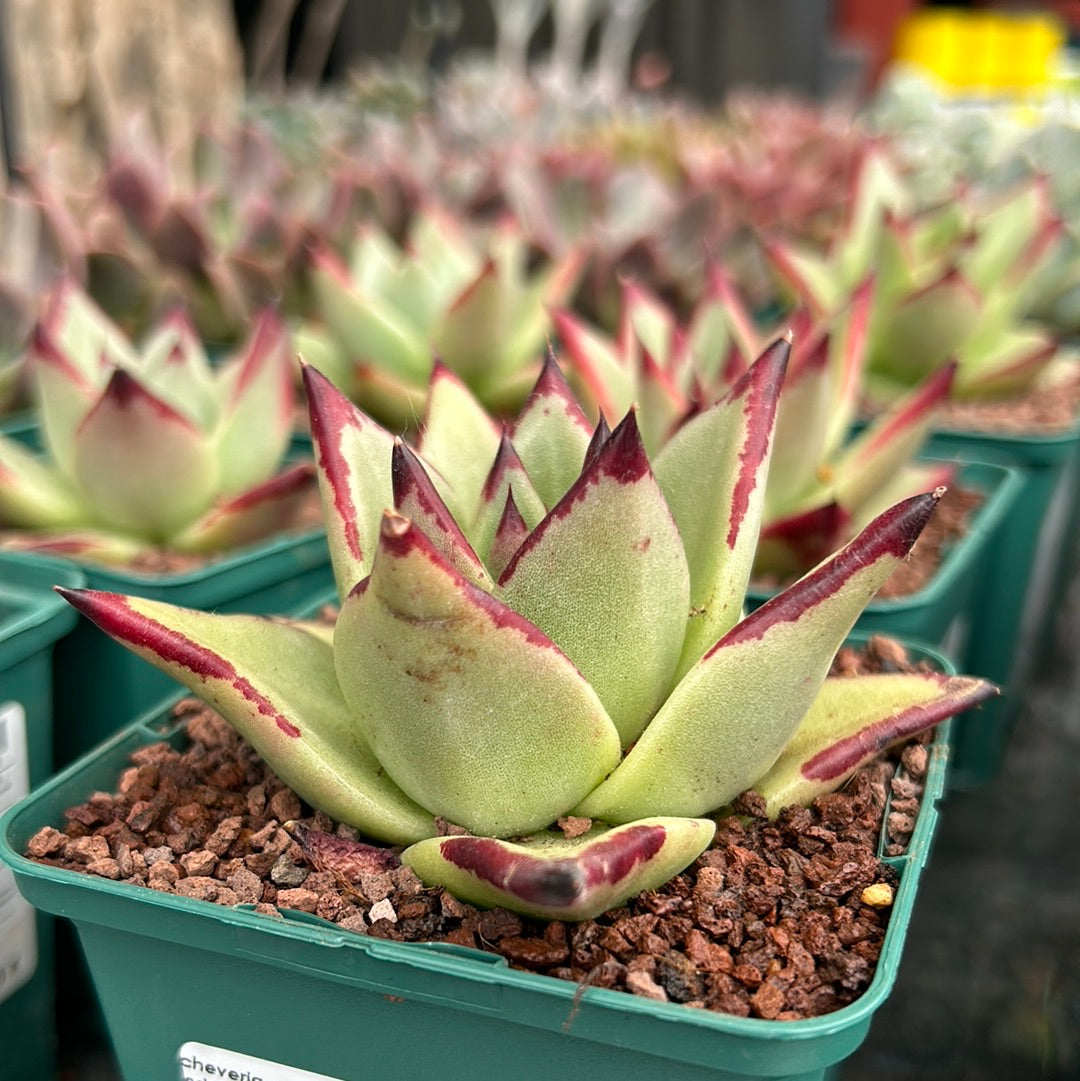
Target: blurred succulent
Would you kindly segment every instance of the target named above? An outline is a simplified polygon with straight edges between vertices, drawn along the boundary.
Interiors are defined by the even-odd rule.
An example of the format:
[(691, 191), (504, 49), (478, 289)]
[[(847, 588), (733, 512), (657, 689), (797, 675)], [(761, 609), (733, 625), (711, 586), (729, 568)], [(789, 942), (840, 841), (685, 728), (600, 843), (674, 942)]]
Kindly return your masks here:
[(1023, 320), (1026, 282), (1046, 260), (1061, 231), (1061, 221), (1051, 214), (1045, 183), (1035, 179), (992, 199), (958, 195), (936, 209), (913, 211), (911, 193), (884, 153), (875, 149), (864, 157), (847, 224), (825, 256), (783, 241), (773, 241), (766, 250), (777, 277), (793, 297), (819, 315), (828, 315), (846, 304), (857, 285), (873, 272), (875, 288), (869, 328), (866, 390), (872, 401), (889, 401), (953, 358), (957, 365), (952, 394), (958, 398), (990, 398), (1017, 394), (1055, 373), (1058, 344), (1045, 327)]
[(548, 306), (566, 302), (577, 280), (581, 259), (573, 252), (533, 270), (529, 265), (530, 250), (520, 229), (507, 221), (495, 227), (485, 240), (477, 242), (449, 216), (430, 211), (415, 217), (403, 248), (399, 248), (378, 226), (361, 226), (347, 265), (325, 246), (314, 253), (311, 273), (313, 294), (324, 325), (301, 327), (296, 338), (302, 353), (328, 370), (334, 381), (368, 409), (395, 427), (413, 425), (422, 411), (435, 356), (459, 376), (488, 407), (501, 412), (517, 408), (535, 381), (549, 330)]
[(203, 132), (195, 147), (192, 161), (177, 161), (133, 123), (127, 130), (128, 137), (114, 147), (100, 177), (91, 179), (82, 190), (50, 183), (46, 177), (32, 177), (38, 194), (56, 225), (72, 234), (85, 263), (80, 279), (96, 303), (125, 328), (144, 333), (163, 311), (183, 305), (205, 342), (239, 344), (256, 313), (272, 304), (284, 309), (302, 304), (298, 296), (307, 245), (328, 210), (333, 190), (327, 178), (312, 168), (294, 169), (266, 130), (252, 124), (222, 133)]
[[(827, 320), (814, 321), (804, 309), (786, 320), (795, 342), (780, 396), (774, 437), (773, 464), (766, 483), (762, 527), (754, 567), (755, 576), (784, 580), (808, 570), (851, 538), (892, 503), (950, 482), (952, 470), (944, 465), (920, 465), (914, 461), (951, 386), (956, 365), (948, 363), (905, 394), (853, 439), (848, 437), (857, 412), (866, 354), (868, 318), (873, 301), (873, 282), (869, 280), (857, 289), (850, 305)], [(635, 283), (625, 283), (618, 336), (613, 341), (568, 311), (556, 311), (554, 320), (572, 382), (582, 388), (582, 397), (605, 415), (618, 416), (636, 402), (639, 426), (649, 453), (656, 453), (695, 412), (724, 396), (767, 342), (728, 275), (715, 263), (710, 268), (709, 289), (684, 327), (672, 310)]]
[(1080, 130), (1077, 107), (1072, 94), (1049, 94), (1038, 100), (1028, 99), (1020, 109), (1008, 101), (965, 101), (946, 96), (930, 79), (911, 68), (899, 68), (891, 73), (865, 110), (866, 123), (892, 140), (920, 205), (932, 205), (950, 197), (957, 183), (984, 193), (1002, 192), (1029, 178), (1042, 175), (1048, 183), (1054, 209), (1063, 221), (1063, 236), (1045, 264), (1027, 281), (1025, 306), (1027, 313), (1065, 335), (1080, 333), (1080, 170)]
[[(722, 400), (690, 419), (650, 463), (631, 411), (614, 430), (589, 425), (551, 357), (510, 431), (501, 431), (447, 368), (435, 369), (419, 446), (415, 452), (365, 416), (311, 367), (304, 371), (340, 609), (333, 631), (242, 616), (210, 614), (117, 594), (64, 590), (64, 595), (109, 634), (180, 680), (220, 711), (304, 800), (371, 837), (408, 846), (400, 857), (426, 882), (483, 905), (499, 904), (543, 918), (586, 919), (676, 874), (708, 845), (715, 828), (708, 816), (752, 784), (766, 796), (770, 812), (834, 788), (883, 746), (987, 697), (993, 687), (977, 679), (926, 674), (826, 679), (831, 659), (866, 602), (908, 551), (939, 498), (926, 493), (890, 509), (841, 552), (745, 619), (740, 612), (756, 542), (775, 411), (789, 346), (775, 342)], [(585, 834), (550, 827), (567, 814), (592, 820)]]
[(316, 487), (312, 464), (298, 464), (274, 476), (286, 450), (293, 422), (295, 379), (287, 335), (281, 320), (269, 310), (257, 320), (248, 343), (234, 356), (213, 369), (189, 322), (179, 312), (162, 321), (138, 351), (115, 325), (69, 281), (57, 290), (33, 336), (26, 361), (47, 455), (41, 456), (7, 436), (0, 436), (0, 517), (6, 546), (55, 551), (96, 561), (131, 562), (149, 548), (161, 546), (188, 552), (214, 552), (248, 543), (294, 522), (299, 502)]
[(77, 272), (80, 266), (80, 253), (69, 244), (70, 235), (56, 230), (40, 204), (24, 185), (13, 186), (0, 194), (0, 413), (28, 405), (27, 382), (23, 360), (32, 329), (39, 314), (40, 298), (67, 273)]

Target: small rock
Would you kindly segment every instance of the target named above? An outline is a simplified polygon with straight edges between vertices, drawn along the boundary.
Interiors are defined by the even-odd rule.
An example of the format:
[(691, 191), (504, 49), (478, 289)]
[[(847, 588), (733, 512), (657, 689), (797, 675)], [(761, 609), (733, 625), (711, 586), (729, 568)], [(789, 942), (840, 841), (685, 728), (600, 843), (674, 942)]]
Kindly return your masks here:
[(273, 883), (280, 888), (291, 888), (298, 887), (304, 883), (308, 876), (309, 872), (307, 868), (294, 863), (284, 853), (275, 862), (270, 872), (270, 878)]
[(397, 914), (392, 903), (387, 897), (374, 904), (368, 913), (368, 919), (372, 924), (379, 920), (386, 920), (392, 923), (397, 923)]

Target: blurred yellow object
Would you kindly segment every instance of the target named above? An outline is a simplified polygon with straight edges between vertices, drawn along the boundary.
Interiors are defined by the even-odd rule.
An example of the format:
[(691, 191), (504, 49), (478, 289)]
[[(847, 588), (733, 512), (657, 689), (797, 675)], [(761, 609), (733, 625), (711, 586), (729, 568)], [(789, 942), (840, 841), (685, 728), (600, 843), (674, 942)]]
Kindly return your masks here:
[(900, 26), (894, 48), (894, 60), (911, 64), (935, 75), (943, 84), (958, 91), (1010, 95), (1037, 93), (1047, 86), (1053, 74), (1055, 61), (1066, 41), (1063, 25), (1052, 15), (1033, 13), (994, 13), (945, 8), (920, 11), (906, 18)]

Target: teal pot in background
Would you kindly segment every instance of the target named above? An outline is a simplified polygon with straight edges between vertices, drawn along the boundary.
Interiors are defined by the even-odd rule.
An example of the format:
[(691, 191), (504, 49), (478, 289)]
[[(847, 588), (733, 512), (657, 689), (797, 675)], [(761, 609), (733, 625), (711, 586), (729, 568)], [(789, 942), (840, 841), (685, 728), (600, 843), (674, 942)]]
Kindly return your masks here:
[(1014, 505), (990, 550), (974, 606), (971, 633), (959, 661), (962, 670), (992, 679), (1004, 688), (1003, 696), (985, 704), (976, 721), (960, 721), (955, 727), (955, 756), (951, 784), (966, 789), (992, 780), (999, 772), (1040, 653), (1049, 646), (1061, 598), (1075, 558), (1077, 524), (1080, 517), (1080, 419), (1069, 430), (1053, 435), (985, 434), (963, 431), (937, 431), (930, 441), (928, 452), (940, 457), (967, 457), (1002, 463), (1020, 471), (1021, 485)]
[[(933, 742), (926, 791), (908, 852), (891, 860), (899, 879), (891, 920), (873, 982), (859, 1001), (821, 1018), (791, 1022), (738, 1018), (645, 999), (510, 969), (502, 958), (454, 946), (398, 943), (350, 933), (311, 916), (286, 912), (281, 919), (53, 868), (24, 859), (20, 854), (39, 827), (63, 824), (64, 811), (99, 790), (112, 790), (133, 752), (163, 738), (181, 744), (183, 736), (167, 711), (135, 721), (24, 800), (0, 821), (0, 863), (9, 864), (25, 897), (41, 910), (70, 916), (84, 948), (121, 1069), (127, 1081), (204, 1080), (210, 1076), (285, 1078), (295, 1081), (363, 1081), (382, 1077), (541, 1081), (562, 1077), (588, 1077), (594, 1081), (737, 1081), (751, 1078), (820, 1081), (859, 1045), (894, 984), (918, 886), (935, 831), (949, 748), (947, 725)], [(928, 650), (912, 650), (951, 671), (946, 660)]]
[[(922, 589), (908, 596), (870, 601), (858, 619), (855, 630), (860, 633), (881, 633), (931, 644), (958, 663), (964, 656), (972, 631), (972, 613), (995, 542), (1014, 511), (1023, 480), (1019, 470), (1007, 466), (969, 459), (965, 454), (948, 459), (959, 463), (956, 486), (981, 492), (983, 500), (972, 516), (967, 533), (950, 547), (932, 581)], [(752, 588), (747, 593), (747, 605), (755, 609), (775, 594), (775, 590)], [(970, 674), (994, 678), (988, 672), (965, 667)]]
[[(55, 643), (77, 623), (74, 611), (51, 590), (54, 583), (77, 588), (85, 583), (78, 569), (57, 561), (0, 553), (0, 811), (5, 810), (52, 775), (52, 660)], [(55, 928), (51, 917), (35, 912), (18, 894), (10, 871), (0, 867), (0, 1043), (5, 1081), (51, 1081), (55, 1077), (57, 1052), (53, 964)]]

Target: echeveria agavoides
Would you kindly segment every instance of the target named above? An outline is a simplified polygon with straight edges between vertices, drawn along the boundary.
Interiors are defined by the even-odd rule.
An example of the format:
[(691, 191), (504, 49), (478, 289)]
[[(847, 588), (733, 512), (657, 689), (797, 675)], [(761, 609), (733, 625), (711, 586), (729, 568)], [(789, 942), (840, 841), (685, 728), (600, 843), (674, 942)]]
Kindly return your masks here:
[(295, 394), (294, 365), (284, 324), (269, 310), (256, 321), (246, 346), (219, 365), (212, 366), (190, 323), (179, 311), (163, 319), (139, 349), (72, 282), (59, 287), (33, 336), (26, 362), (39, 412), (45, 453), (38, 456), (9, 437), (0, 435), (0, 525), (8, 529), (7, 546), (48, 550), (99, 561), (129, 562), (147, 548), (162, 546), (185, 552), (209, 552), (238, 547), (295, 522), (300, 502), (315, 491), (313, 465), (301, 462), (278, 473), (292, 429)]
[[(832, 658), (865, 604), (911, 548), (940, 495), (926, 492), (888, 509), (843, 549), (745, 619), (740, 611), (761, 519), (776, 411), (790, 345), (775, 341), (722, 398), (695, 416), (650, 461), (632, 409), (612, 430), (589, 425), (552, 357), (517, 420), (503, 433), (489, 422), (463, 384), (443, 367), (434, 373), (425, 425), (416, 449), (392, 438), (311, 367), (305, 379), (341, 609), (330, 640), (293, 623), (180, 609), (157, 601), (93, 591), (61, 591), (111, 636), (171, 674), (222, 712), (306, 801), (374, 838), (408, 846), (402, 856), (429, 886), (442, 885), (467, 900), (552, 918), (585, 919), (671, 877), (701, 853), (714, 835), (712, 814), (750, 786), (803, 799), (840, 785), (870, 752), (984, 699), (994, 688), (979, 679), (925, 675), (850, 677), (838, 698), (827, 675)], [(593, 826), (573, 839), (552, 826), (563, 816), (588, 816)], [(445, 836), (447, 821), (466, 835)]]

